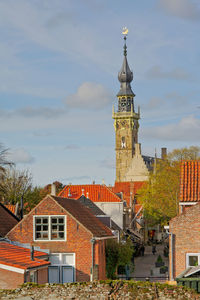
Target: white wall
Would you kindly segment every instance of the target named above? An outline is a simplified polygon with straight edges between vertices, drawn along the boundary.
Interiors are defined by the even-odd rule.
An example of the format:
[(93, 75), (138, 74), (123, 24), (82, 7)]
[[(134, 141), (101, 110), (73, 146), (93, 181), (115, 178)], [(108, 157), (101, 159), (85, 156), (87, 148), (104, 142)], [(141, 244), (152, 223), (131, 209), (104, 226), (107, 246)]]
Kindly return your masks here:
[(96, 205), (106, 214), (111, 217), (112, 220), (122, 229), (123, 229), (123, 202), (95, 202)]

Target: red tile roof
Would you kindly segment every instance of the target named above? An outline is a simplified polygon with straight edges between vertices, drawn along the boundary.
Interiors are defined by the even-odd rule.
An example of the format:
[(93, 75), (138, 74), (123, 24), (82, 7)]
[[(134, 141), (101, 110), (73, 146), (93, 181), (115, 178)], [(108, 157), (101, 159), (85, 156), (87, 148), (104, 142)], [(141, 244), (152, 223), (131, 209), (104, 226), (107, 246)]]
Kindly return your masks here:
[(19, 221), (19, 219), (7, 208), (1, 203), (0, 204), (0, 237), (4, 237)]
[[(88, 198), (94, 202), (121, 202), (121, 199), (110, 190), (107, 186), (98, 184), (91, 184), (87, 185), (68, 185), (60, 192), (58, 196), (76, 199), (80, 198), (83, 194)], [(71, 195), (70, 197), (69, 195), (69, 191)]]
[(132, 192), (132, 200), (136, 194), (138, 190), (146, 183), (142, 181), (137, 181), (139, 182), (115, 182), (115, 186), (110, 189), (115, 193), (123, 193), (123, 198), (126, 202), (129, 207), (130, 205), (130, 197)]
[(92, 214), (88, 208), (84, 206), (78, 201), (74, 199), (65, 198), (61, 197), (51, 196), (56, 201), (79, 222), (88, 230), (92, 233), (94, 237), (112, 237), (113, 235), (110, 229), (103, 224), (99, 219)]
[(200, 161), (186, 161), (181, 163), (181, 171), (180, 190), (180, 201), (183, 202), (196, 202), (200, 201)]
[(34, 251), (34, 259), (32, 262), (31, 257), (31, 250), (29, 249), (14, 245), (10, 244), (6, 242), (0, 242), (0, 264), (6, 265), (22, 269), (26, 269), (37, 268), (43, 266), (47, 266), (51, 263), (50, 262), (42, 260), (44, 259), (41, 258), (47, 255), (45, 252), (38, 251)]
[(13, 205), (9, 204), (4, 206), (6, 207), (6, 208), (10, 210), (14, 215), (15, 213), (16, 205)]

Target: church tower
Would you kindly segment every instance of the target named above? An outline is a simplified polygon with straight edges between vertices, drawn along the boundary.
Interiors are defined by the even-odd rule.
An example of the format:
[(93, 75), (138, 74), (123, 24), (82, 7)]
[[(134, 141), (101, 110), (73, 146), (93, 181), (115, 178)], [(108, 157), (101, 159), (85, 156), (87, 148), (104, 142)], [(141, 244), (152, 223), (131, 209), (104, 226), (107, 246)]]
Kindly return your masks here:
[(128, 64), (127, 57), (127, 50), (126, 41), (128, 29), (124, 35), (124, 53), (123, 63), (121, 69), (118, 74), (118, 79), (120, 83), (120, 89), (117, 95), (118, 101), (118, 106), (117, 111), (113, 110), (113, 114), (112, 116), (114, 120), (115, 135), (116, 147), (115, 145), (116, 155), (116, 182), (126, 181), (126, 175), (130, 166), (137, 147), (134, 146), (138, 145), (138, 133), (140, 114), (139, 109), (136, 114), (134, 107), (134, 99), (135, 95), (131, 88), (131, 83), (133, 79), (133, 74), (130, 69)]

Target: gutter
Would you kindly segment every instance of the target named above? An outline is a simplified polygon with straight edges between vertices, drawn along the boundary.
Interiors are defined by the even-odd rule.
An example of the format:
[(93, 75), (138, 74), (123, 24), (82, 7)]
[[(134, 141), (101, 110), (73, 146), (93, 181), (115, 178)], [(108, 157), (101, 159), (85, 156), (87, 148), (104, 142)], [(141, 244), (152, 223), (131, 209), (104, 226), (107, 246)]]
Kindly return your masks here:
[(94, 237), (95, 240), (103, 240), (117, 238), (117, 236), (112, 235), (114, 236), (99, 237)]

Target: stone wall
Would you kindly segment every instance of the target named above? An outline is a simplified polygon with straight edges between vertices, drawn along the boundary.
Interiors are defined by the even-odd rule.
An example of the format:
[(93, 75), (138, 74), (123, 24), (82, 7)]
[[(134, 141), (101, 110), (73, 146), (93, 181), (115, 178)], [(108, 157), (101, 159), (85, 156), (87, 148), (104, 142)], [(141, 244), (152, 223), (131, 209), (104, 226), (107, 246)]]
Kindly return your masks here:
[(146, 282), (122, 281), (109, 281), (105, 282), (81, 283), (75, 284), (53, 285), (47, 285), (40, 287), (36, 285), (26, 285), (22, 288), (14, 291), (4, 291), (0, 292), (0, 299), (3, 300), (9, 299), (32, 300), (41, 300), (41, 299), (45, 300), (49, 299), (54, 300), (58, 299), (62, 300), (67, 299), (96, 299), (103, 300), (116, 299), (120, 300), (129, 299), (136, 299), (141, 300), (156, 299), (167, 300), (176, 299), (180, 300), (187, 299), (194, 300), (200, 299), (200, 295), (197, 294), (191, 290), (188, 290), (182, 287), (172, 286), (166, 284), (162, 284)]

